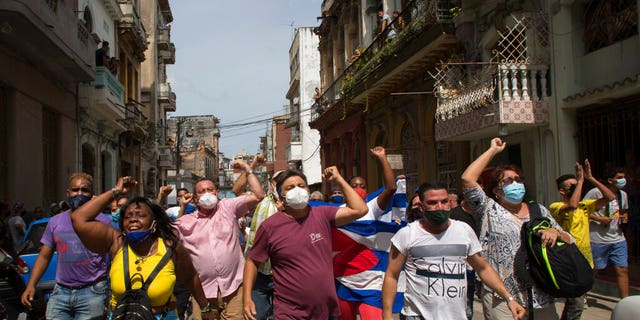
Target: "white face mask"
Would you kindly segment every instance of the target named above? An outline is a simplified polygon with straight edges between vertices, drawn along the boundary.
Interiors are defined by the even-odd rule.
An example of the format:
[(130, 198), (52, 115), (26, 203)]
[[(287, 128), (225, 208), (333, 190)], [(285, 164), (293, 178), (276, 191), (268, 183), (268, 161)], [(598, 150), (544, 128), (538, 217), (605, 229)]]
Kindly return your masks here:
[(288, 191), (285, 197), (287, 205), (292, 208), (297, 210), (305, 208), (307, 206), (309, 199), (309, 194), (307, 190), (296, 186), (296, 187)]
[(203, 208), (204, 209), (208, 210), (212, 209), (217, 205), (218, 199), (214, 194), (208, 193), (206, 193), (201, 196), (200, 197), (198, 201), (198, 206)]

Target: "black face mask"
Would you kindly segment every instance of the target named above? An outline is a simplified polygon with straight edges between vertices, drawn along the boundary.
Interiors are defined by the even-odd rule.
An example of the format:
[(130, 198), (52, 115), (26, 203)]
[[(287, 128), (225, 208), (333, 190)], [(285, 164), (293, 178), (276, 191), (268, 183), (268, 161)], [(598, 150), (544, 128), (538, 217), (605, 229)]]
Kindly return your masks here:
[(450, 215), (450, 211), (448, 210), (435, 210), (431, 211), (425, 211), (424, 215), (431, 224), (435, 226), (443, 226), (449, 219)]
[(424, 217), (424, 215), (423, 211), (418, 208), (413, 208), (415, 209), (411, 209), (410, 213), (411, 217), (415, 220), (418, 220)]

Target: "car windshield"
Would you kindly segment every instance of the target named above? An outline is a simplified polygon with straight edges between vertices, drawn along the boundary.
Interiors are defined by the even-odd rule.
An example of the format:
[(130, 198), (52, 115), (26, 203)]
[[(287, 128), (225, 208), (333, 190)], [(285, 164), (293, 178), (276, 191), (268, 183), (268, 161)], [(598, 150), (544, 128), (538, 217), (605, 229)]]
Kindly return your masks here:
[(42, 245), (40, 241), (48, 223), (39, 223), (32, 226), (25, 240), (28, 244), (26, 248), (20, 254), (37, 254), (39, 251)]

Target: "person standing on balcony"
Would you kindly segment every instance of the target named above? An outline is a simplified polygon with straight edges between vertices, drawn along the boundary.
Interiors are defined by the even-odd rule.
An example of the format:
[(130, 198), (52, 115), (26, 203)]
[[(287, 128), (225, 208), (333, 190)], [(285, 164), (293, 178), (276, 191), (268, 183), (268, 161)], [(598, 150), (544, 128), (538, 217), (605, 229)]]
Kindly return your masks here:
[(95, 53), (95, 61), (96, 67), (103, 66), (109, 67), (110, 65), (109, 48), (109, 42), (107, 41), (103, 41), (102, 44), (101, 48), (97, 49)]
[(403, 18), (397, 10), (395, 10), (394, 12), (393, 10), (392, 16), (395, 22), (394, 22), (392, 27), (393, 27), (397, 34), (398, 33), (400, 32), (405, 28), (406, 24)]

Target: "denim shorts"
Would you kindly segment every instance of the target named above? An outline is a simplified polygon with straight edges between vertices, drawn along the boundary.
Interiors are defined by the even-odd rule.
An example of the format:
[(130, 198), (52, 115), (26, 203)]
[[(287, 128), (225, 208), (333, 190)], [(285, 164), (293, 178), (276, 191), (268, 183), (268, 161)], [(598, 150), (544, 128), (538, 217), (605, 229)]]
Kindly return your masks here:
[(613, 243), (596, 243), (592, 242), (591, 246), (594, 264), (595, 269), (604, 269), (609, 264), (618, 267), (628, 267), (628, 259), (627, 242), (625, 239), (624, 241)]

